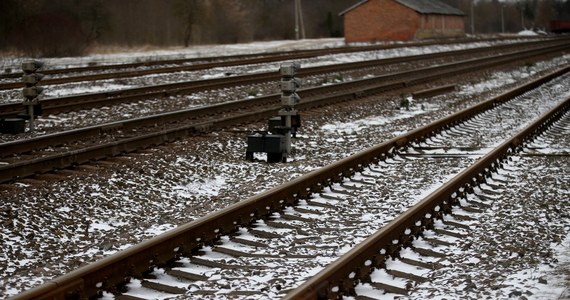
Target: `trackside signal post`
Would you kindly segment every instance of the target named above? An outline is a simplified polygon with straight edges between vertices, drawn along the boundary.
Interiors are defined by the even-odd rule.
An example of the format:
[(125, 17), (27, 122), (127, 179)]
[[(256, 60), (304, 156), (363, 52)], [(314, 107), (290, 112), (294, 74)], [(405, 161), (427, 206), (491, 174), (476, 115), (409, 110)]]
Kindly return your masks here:
[(36, 72), (43, 66), (43, 63), (36, 61), (24, 61), (21, 66), (24, 74), (22, 80), (25, 85), (22, 92), (24, 98), (23, 105), (27, 106), (28, 110), (29, 122), (29, 131), (32, 132), (34, 131), (34, 114), (41, 114), (41, 106), (39, 102), (39, 97), (43, 90), (43, 88), (36, 85), (42, 79), (44, 75)]
[(293, 127), (292, 119), (296, 116), (298, 116), (298, 112), (295, 110), (294, 106), (300, 102), (300, 97), (296, 94), (296, 89), (300, 87), (301, 83), (295, 76), (300, 67), (300, 65), (296, 63), (281, 64), (280, 72), (282, 76), (281, 85), (282, 94), (281, 99), (282, 108), (279, 112), (279, 114), (284, 120), (284, 131), (283, 133), (285, 137), (285, 158), (291, 151), (291, 138)]
[(280, 116), (269, 119), (269, 131), (248, 136), (248, 144), (246, 152), (246, 159), (253, 160), (253, 154), (256, 152), (263, 152), (267, 153), (267, 162), (286, 162), (288, 156), (291, 152), (291, 137), (296, 135), (297, 130), (300, 126), (300, 116), (294, 106), (300, 102), (300, 98), (296, 92), (301, 85), (300, 79), (294, 78), (300, 68), (299, 63), (285, 63), (280, 66), (281, 79), (280, 84), (282, 93), (281, 96), (281, 103), (282, 107), (277, 114)]

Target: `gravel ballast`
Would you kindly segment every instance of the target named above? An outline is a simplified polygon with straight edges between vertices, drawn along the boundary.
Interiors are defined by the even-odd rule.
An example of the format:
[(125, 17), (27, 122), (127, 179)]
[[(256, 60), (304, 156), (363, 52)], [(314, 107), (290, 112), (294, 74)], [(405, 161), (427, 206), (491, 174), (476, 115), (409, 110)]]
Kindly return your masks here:
[[(379, 96), (353, 103), (303, 112), (303, 129), (295, 143), (291, 163), (272, 165), (259, 161), (251, 163), (245, 161), (245, 131), (265, 128), (265, 124), (252, 124), (225, 131), (212, 133), (79, 168), (63, 180), (22, 181), (12, 185), (3, 186), (0, 192), (0, 225), (3, 240), (0, 252), (0, 296), (13, 295), (80, 266), (93, 261), (226, 206), (327, 164), (480, 101), (484, 98), (530, 78), (540, 71), (567, 62), (569, 58), (565, 58), (497, 74), (479, 74), (468, 81), (464, 79), (458, 93), (414, 101), (410, 111), (395, 109), (402, 98), (398, 95)], [(541, 160), (527, 173), (519, 173), (520, 185), (514, 193), (508, 191), (510, 206), (498, 205), (496, 213), (485, 217), (496, 222), (494, 229), (498, 234), (504, 231), (504, 221), (509, 221), (516, 235), (525, 228), (524, 216), (513, 219), (508, 211), (521, 195), (529, 195), (528, 208), (516, 207), (518, 211), (533, 214), (531, 207), (560, 210), (560, 214), (547, 213), (552, 220), (560, 220), (568, 210), (568, 206), (549, 205), (545, 208), (541, 208), (539, 199), (545, 195), (532, 188), (532, 178), (545, 178), (547, 192), (558, 182), (559, 188), (552, 189), (552, 193), (566, 191), (564, 198), (552, 197), (561, 201), (567, 199), (568, 166), (560, 165), (557, 170), (548, 171), (548, 160)], [(520, 272), (543, 262), (530, 260), (555, 246), (542, 245), (524, 253), (525, 262), (513, 264), (511, 271)], [(568, 224), (561, 221), (561, 226), (549, 235), (549, 239), (564, 241), (568, 231)], [(442, 270), (441, 278), (456, 278), (458, 286), (469, 277), (462, 272), (457, 272)], [(427, 286), (418, 288), (419, 295), (444, 295), (444, 291), (434, 292)], [(516, 247), (530, 246), (531, 237), (525, 237), (515, 243)], [(472, 274), (470, 278), (478, 288), (484, 286), (483, 280)], [(488, 255), (485, 268), (493, 267), (492, 255)], [(457, 268), (465, 268), (460, 258), (456, 258)], [(533, 219), (536, 225), (544, 221), (537, 215)], [(493, 245), (481, 245), (481, 251), (489, 250)], [(553, 251), (547, 261), (555, 265)], [(487, 240), (498, 239), (498, 235), (489, 235)], [(525, 162), (530, 158), (522, 157), (517, 162)]]

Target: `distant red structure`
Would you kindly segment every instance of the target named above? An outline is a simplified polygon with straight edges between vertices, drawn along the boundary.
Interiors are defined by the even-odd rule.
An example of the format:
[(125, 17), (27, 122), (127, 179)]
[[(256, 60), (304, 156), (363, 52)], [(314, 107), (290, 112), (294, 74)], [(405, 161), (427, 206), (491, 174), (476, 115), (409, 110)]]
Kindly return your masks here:
[(465, 14), (460, 10), (436, 0), (364, 0), (357, 3), (339, 14), (344, 17), (344, 27), (345, 39), (346, 43), (357, 42), (392, 41), (396, 40), (403, 41), (415, 39), (424, 39), (444, 37), (456, 37), (465, 35), (464, 22)]
[(554, 33), (570, 33), (570, 21), (560, 20), (553, 20), (551, 21), (550, 22), (550, 31)]

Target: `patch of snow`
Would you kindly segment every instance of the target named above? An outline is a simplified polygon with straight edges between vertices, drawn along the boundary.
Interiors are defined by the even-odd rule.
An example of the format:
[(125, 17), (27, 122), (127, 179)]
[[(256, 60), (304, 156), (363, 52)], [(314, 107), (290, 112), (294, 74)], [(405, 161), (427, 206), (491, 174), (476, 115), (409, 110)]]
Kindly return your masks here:
[(539, 34), (531, 30), (523, 30), (517, 33), (519, 34), (517, 35), (522, 36), (538, 36)]
[(155, 224), (146, 230), (145, 229), (145, 233), (150, 235), (153, 236), (159, 235), (163, 233), (172, 229), (176, 228), (176, 225), (172, 224)]
[(567, 272), (570, 267), (570, 233), (565, 239), (558, 244), (551, 244), (552, 249), (555, 254), (554, 257), (557, 261), (557, 265), (544, 264), (532, 270), (523, 270), (509, 277), (507, 280), (514, 281), (518, 278), (529, 278), (534, 279), (535, 284), (532, 291), (533, 295), (529, 296), (528, 299), (546, 300), (551, 299), (567, 299), (564, 297), (570, 297), (570, 288), (568, 284), (570, 278)]
[(172, 192), (179, 196), (184, 198), (188, 198), (204, 196), (217, 196), (220, 190), (225, 187), (226, 179), (222, 176), (216, 176), (216, 177), (205, 180), (195, 182), (191, 182), (183, 186), (179, 185), (174, 187)]

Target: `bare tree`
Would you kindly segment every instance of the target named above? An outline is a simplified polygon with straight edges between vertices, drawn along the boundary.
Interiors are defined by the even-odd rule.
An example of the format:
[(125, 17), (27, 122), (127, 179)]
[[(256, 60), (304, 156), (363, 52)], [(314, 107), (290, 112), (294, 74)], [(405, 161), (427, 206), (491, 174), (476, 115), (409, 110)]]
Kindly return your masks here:
[(200, 9), (198, 4), (196, 0), (178, 0), (175, 4), (176, 9), (178, 17), (180, 18), (184, 28), (183, 41), (185, 47), (189, 46), (192, 40), (193, 25), (194, 27), (199, 14)]
[(539, 0), (536, 10), (535, 18), (534, 22), (536, 26), (542, 29), (544, 29), (548, 28), (549, 24), (550, 21), (553, 20), (553, 16), (554, 14), (553, 10), (554, 4), (553, 6), (552, 0)]
[[(90, 44), (130, 46), (151, 45), (157, 46), (247, 42), (256, 40), (295, 39), (294, 1), (290, 0), (93, 0), (86, 1), (70, 0), (51, 1), (47, 0), (0, 0), (0, 50), (14, 49), (32, 55), (80, 55)], [(512, 1), (490, 0), (441, 0), (467, 13), (465, 21), (469, 25), (473, 19), (476, 33), (488, 33), (504, 31), (515, 32), (529, 26), (547, 27), (550, 20), (570, 18), (570, 0), (526, 0)], [(307, 38), (342, 36), (342, 18), (337, 13), (355, 4), (358, 0), (301, 0)], [(472, 3), (474, 15), (470, 15)]]

